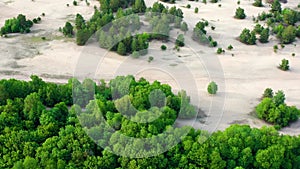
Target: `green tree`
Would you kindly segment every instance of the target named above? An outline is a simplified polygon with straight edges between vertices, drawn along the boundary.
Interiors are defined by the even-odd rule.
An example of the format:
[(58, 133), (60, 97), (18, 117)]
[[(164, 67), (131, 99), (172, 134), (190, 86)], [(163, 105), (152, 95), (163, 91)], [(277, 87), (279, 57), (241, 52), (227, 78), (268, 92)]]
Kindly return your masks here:
[(282, 9), (281, 10), (281, 5), (279, 1), (280, 0), (274, 0), (271, 6), (271, 11), (274, 12), (279, 12), (280, 13)]
[(262, 1), (263, 0), (254, 0), (256, 1), (252, 4), (257, 7), (262, 7), (263, 6)]
[(142, 13), (146, 11), (146, 6), (144, 0), (135, 0), (134, 4), (132, 8), (133, 8), (134, 12), (138, 13)]
[(239, 7), (238, 9), (237, 7), (235, 14), (235, 18), (240, 19), (245, 19), (246, 17), (246, 13), (245, 15), (244, 9), (243, 9)]
[(185, 38), (184, 40), (184, 36), (185, 35), (182, 34), (178, 35), (178, 36), (176, 40), (175, 44), (181, 47), (182, 47), (186, 44), (184, 42)]
[(216, 94), (218, 89), (218, 88), (217, 84), (213, 81), (211, 82), (210, 82), (207, 88), (208, 93), (211, 94)]
[(120, 42), (118, 45), (117, 52), (118, 54), (122, 55), (126, 55), (126, 48), (124, 44), (125, 43)]
[(290, 43), (294, 42), (294, 41), (296, 37), (296, 31), (295, 27), (294, 27), (290, 25), (284, 29), (282, 33), (283, 34), (277, 34), (279, 35), (279, 39), (280, 39), (282, 43), (286, 44), (290, 44)]
[(70, 22), (66, 22), (65, 26), (63, 28), (63, 33), (65, 36), (72, 37), (74, 35), (73, 28), (72, 24)]
[(284, 71), (290, 70), (289, 69), (289, 61), (285, 59), (284, 58), (281, 62), (281, 64), (279, 66), (280, 69)]
[(263, 29), (260, 35), (259, 41), (262, 43), (267, 43), (269, 39), (269, 30), (270, 29), (266, 28), (264, 29)]
[(249, 32), (251, 31), (250, 30), (245, 28), (242, 32), (239, 37), (241, 42), (249, 45), (254, 45), (256, 42), (256, 35), (254, 31)]

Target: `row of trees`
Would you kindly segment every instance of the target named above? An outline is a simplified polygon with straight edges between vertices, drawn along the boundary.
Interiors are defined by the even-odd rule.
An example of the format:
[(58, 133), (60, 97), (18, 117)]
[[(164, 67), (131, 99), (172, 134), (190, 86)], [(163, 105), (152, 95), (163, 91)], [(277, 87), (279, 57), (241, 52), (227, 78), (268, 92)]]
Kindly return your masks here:
[[(27, 20), (25, 15), (20, 14), (15, 18), (16, 17), (6, 20), (4, 25), (0, 30), (0, 35), (2, 35), (12, 33), (29, 33), (30, 31), (30, 29), (33, 25), (33, 21), (29, 20)], [(39, 20), (35, 19), (35, 22), (38, 23), (38, 21)]]
[[(189, 103), (189, 99), (183, 91), (177, 95), (173, 94), (170, 86), (156, 82), (150, 83), (144, 79), (136, 81), (132, 76), (118, 77), (112, 80), (107, 84), (103, 81), (99, 84), (87, 79), (82, 83), (72, 78), (74, 103), (80, 103), (84, 100), (88, 105), (83, 109), (78, 105), (74, 105), (68, 108), (66, 103), (56, 100), (53, 106), (45, 106), (37, 89), (54, 84), (44, 82), (36, 76), (32, 76), (32, 80), (28, 82), (13, 80), (5, 80), (13, 83), (2, 86), (10, 97), (0, 106), (0, 143), (1, 149), (0, 168), (56, 168), (60, 169), (67, 168), (102, 168), (106, 169), (117, 168), (230, 168), (292, 168), (299, 165), (300, 149), (300, 137), (281, 135), (273, 128), (264, 127), (260, 129), (252, 128), (248, 126), (233, 125), (224, 131), (218, 131), (210, 134), (205, 131), (196, 130), (191, 127), (176, 128), (171, 126), (178, 115), (194, 109)], [(133, 153), (146, 154), (150, 152), (141, 150), (151, 150), (155, 144), (155, 151), (159, 152), (170, 145), (175, 145), (164, 152), (152, 157), (136, 158), (129, 158)], [(274, 97), (271, 89), (263, 96), (272, 99), (272, 104), (280, 105), (284, 99), (279, 92)], [(124, 136), (129, 136), (133, 138), (150, 138), (150, 143), (145, 146), (143, 142), (135, 141), (130, 147)], [(119, 156), (110, 151), (124, 150), (128, 156)], [(180, 138), (180, 142), (174, 142), (184, 131), (186, 135)], [(63, 88), (70, 84), (60, 84), (57, 88)], [(156, 140), (154, 136), (164, 136), (162, 140)], [(109, 126), (118, 132), (108, 132)], [(56, 97), (63, 97), (64, 93), (60, 93)], [(172, 134), (164, 135), (165, 130)], [(98, 145), (106, 145), (106, 149)], [(69, 99), (73, 96), (68, 95)], [(90, 97), (90, 93), (94, 94)]]
[[(85, 19), (79, 14), (76, 15), (75, 23), (76, 33), (76, 41), (78, 45), (84, 45), (94, 33), (100, 45), (100, 47), (114, 51), (122, 55), (132, 54), (135, 56), (143, 55), (147, 53), (148, 44), (152, 39), (163, 40), (168, 40), (171, 26), (174, 22), (174, 28), (180, 28), (183, 32), (188, 30), (187, 24), (184, 21), (182, 24), (183, 12), (175, 7), (167, 8), (162, 3), (155, 2), (152, 7), (146, 9), (143, 5), (138, 5), (145, 2), (136, 0), (132, 7), (125, 10), (121, 8), (118, 9), (115, 15), (110, 11), (105, 12), (95, 9), (95, 12), (91, 19), (86, 23)], [(144, 33), (136, 35), (131, 34), (141, 28), (141, 23), (139, 17), (135, 12), (144, 12), (146, 11), (146, 19), (150, 24), (150, 33)], [(73, 27), (70, 23), (66, 23), (66, 24), (62, 31), (67, 36), (71, 36), (74, 34)], [(143, 6), (143, 8), (136, 8), (137, 6)]]

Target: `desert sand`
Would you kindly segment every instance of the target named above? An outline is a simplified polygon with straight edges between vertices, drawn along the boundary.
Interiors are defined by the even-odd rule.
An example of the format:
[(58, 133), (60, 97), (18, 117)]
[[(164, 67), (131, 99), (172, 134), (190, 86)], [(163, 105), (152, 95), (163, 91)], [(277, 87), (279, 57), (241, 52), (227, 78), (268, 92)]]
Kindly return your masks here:
[[(269, 87), (275, 90), (283, 90), (286, 95), (286, 100), (289, 105), (294, 105), (300, 108), (300, 56), (299, 39), (291, 45), (286, 45), (285, 49), (279, 49), (277, 53), (273, 53), (273, 45), (280, 43), (272, 36), (269, 43), (250, 46), (240, 43), (236, 39), (244, 28), (252, 28), (255, 24), (252, 20), (252, 16), (257, 16), (257, 14), (270, 9), (268, 5), (260, 8), (252, 6), (252, 0), (241, 0), (241, 4), (237, 6), (237, 1), (223, 0), (217, 4), (186, 1), (187, 0), (178, 1), (175, 5), (184, 11), (184, 19), (188, 24), (189, 30), (185, 35), (187, 45), (178, 52), (173, 50), (174, 42), (163, 43), (169, 48), (164, 53), (160, 49), (162, 42), (154, 41), (150, 43), (149, 54), (138, 59), (123, 57), (100, 48), (94, 42), (82, 47), (77, 46), (74, 39), (65, 38), (57, 29), (63, 27), (66, 21), (74, 21), (76, 13), (80, 13), (87, 19), (92, 16), (94, 5), (99, 6), (99, 2), (95, 0), (90, 1), (90, 6), (86, 5), (85, 1), (79, 1), (79, 6), (73, 6), (71, 1), (52, 0), (50, 4), (47, 0), (27, 0), (23, 1), (9, 0), (0, 2), (0, 27), (7, 18), (16, 17), (20, 12), (31, 19), (45, 13), (41, 23), (33, 26), (32, 33), (24, 35), (16, 34), (12, 35), (8, 38), (0, 38), (0, 78), (14, 78), (28, 80), (31, 73), (41, 76), (44, 80), (61, 83), (66, 82), (68, 78), (75, 76), (81, 79), (88, 77), (96, 80), (103, 79), (108, 80), (118, 75), (134, 74), (137, 78), (144, 77), (151, 81), (157, 80), (171, 85), (175, 92), (184, 88), (191, 97), (192, 103), (196, 105), (209, 116), (201, 121), (195, 120), (180, 121), (180, 125), (192, 125), (196, 128), (212, 131), (223, 130), (233, 123), (248, 124), (253, 127), (260, 127), (267, 124), (249, 115), (249, 114), (259, 102), (260, 97), (265, 89)], [(230, 44), (235, 48), (221, 55), (216, 55), (216, 48), (211, 48), (198, 44), (190, 39), (194, 25), (202, 19), (206, 19), (217, 29), (213, 31), (208, 27), (208, 32), (218, 43), (225, 50)], [(289, 127), (284, 128), (280, 132), (293, 135), (300, 134), (300, 122), (296, 122)], [(208, 83), (213, 80), (219, 85), (219, 91), (217, 95), (213, 96), (208, 95), (206, 89)], [(281, 71), (277, 67), (283, 57), (290, 61), (291, 70), (286, 72)], [(244, 8), (247, 18), (243, 20), (234, 19), (235, 9), (239, 6)], [(298, 2), (292, 1), (282, 5), (286, 7), (296, 7)], [(171, 30), (171, 37), (176, 38), (179, 30)], [(147, 62), (149, 56), (154, 56), (154, 61), (150, 63)], [(189, 3), (193, 7), (189, 9), (182, 7)], [(199, 14), (194, 13), (194, 7), (199, 7)], [(156, 1), (146, 1), (148, 6)], [(46, 41), (41, 40), (42, 36), (47, 37)], [(173, 4), (164, 4), (168, 6), (173, 6)], [(69, 8), (65, 5), (69, 3)], [(223, 5), (218, 8), (218, 4)], [(296, 56), (292, 57), (293, 52)]]

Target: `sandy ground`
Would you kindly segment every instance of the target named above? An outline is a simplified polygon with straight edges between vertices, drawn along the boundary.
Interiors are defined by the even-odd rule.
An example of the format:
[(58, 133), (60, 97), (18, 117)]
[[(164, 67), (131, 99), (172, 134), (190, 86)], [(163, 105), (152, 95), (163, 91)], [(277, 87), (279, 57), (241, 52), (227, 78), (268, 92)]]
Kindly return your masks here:
[[(217, 4), (194, 2), (182, 0), (177, 2), (176, 6), (182, 8), (184, 15), (184, 19), (188, 24), (190, 29), (185, 35), (187, 46), (182, 48), (179, 52), (173, 50), (174, 43), (165, 43), (168, 47), (167, 51), (163, 52), (159, 49), (162, 42), (151, 42), (148, 55), (137, 59), (119, 56), (115, 53), (107, 52), (94, 43), (81, 47), (77, 46), (72, 39), (65, 38), (58, 32), (58, 28), (64, 26), (65, 21), (73, 21), (77, 12), (88, 18), (93, 15), (93, 5), (100, 6), (97, 0), (90, 1), (91, 5), (87, 6), (85, 1), (79, 1), (79, 6), (73, 6), (71, 1), (52, 0), (50, 4), (47, 0), (33, 0), (17, 1), (1, 0), (0, 5), (0, 27), (7, 18), (13, 17), (20, 13), (24, 14), (31, 19), (45, 13), (41, 23), (33, 26), (32, 33), (24, 35), (17, 34), (7, 38), (0, 38), (0, 78), (15, 78), (27, 80), (31, 74), (37, 74), (47, 81), (64, 82), (73, 75), (81, 79), (87, 77), (95, 79), (104, 79), (108, 80), (118, 75), (132, 74), (138, 77), (144, 77), (151, 81), (158, 80), (163, 83), (167, 83), (174, 87), (174, 92), (184, 88), (192, 98), (192, 103), (198, 106), (207, 113), (208, 117), (200, 122), (191, 120), (179, 121), (180, 125), (192, 125), (197, 128), (213, 131), (218, 129), (222, 130), (234, 123), (248, 124), (254, 127), (260, 127), (267, 124), (248, 115), (259, 102), (259, 99), (265, 88), (269, 87), (275, 90), (283, 90), (286, 95), (288, 104), (295, 105), (300, 108), (300, 77), (300, 56), (299, 39), (292, 45), (288, 45), (283, 49), (279, 49), (277, 53), (273, 53), (273, 45), (278, 44), (274, 37), (271, 37), (271, 42), (267, 44), (259, 44), (252, 46), (247, 46), (235, 40), (244, 28), (253, 28), (252, 16), (257, 16), (257, 14), (270, 9), (267, 5), (259, 9), (251, 5), (252, 1), (242, 0), (240, 7), (244, 8), (247, 15), (246, 20), (237, 20), (233, 18), (237, 5), (236, 1), (224, 0)], [(219, 43), (219, 47), (227, 48), (230, 44), (235, 48), (221, 55), (216, 55), (216, 48), (210, 48), (193, 42), (190, 38), (194, 25), (203, 18), (208, 20), (211, 25), (216, 27), (215, 31), (207, 28), (209, 34)], [(219, 86), (219, 93), (215, 96), (208, 95), (206, 91), (207, 84), (212, 80), (217, 82)], [(296, 122), (289, 127), (285, 128), (280, 132), (293, 135), (300, 134), (300, 122)], [(283, 58), (290, 60), (291, 70), (286, 73), (276, 68)], [(292, 7), (297, 6), (297, 1), (292, 1), (283, 6)], [(171, 30), (171, 37), (176, 38), (179, 30)], [(147, 62), (149, 56), (154, 56), (154, 61), (150, 63)], [(199, 14), (194, 13), (194, 7), (199, 7)], [(191, 9), (183, 8), (188, 3), (192, 5)], [(147, 5), (151, 5), (155, 1), (146, 1)], [(42, 36), (48, 37), (46, 41), (41, 40)], [(218, 4), (223, 5), (218, 8)], [(69, 3), (70, 7), (65, 6)], [(292, 57), (293, 52), (296, 56)]]

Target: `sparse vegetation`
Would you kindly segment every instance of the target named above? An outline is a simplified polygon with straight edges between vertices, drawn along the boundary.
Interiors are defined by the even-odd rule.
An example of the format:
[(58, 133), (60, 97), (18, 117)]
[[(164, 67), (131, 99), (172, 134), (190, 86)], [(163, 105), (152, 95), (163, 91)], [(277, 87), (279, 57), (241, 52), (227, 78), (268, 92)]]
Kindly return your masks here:
[(218, 84), (217, 86), (216, 82), (212, 81), (213, 82), (210, 82), (207, 88), (208, 93), (214, 95), (217, 93), (218, 89)]
[(167, 49), (166, 45), (161, 45), (161, 50), (165, 51)]
[(281, 62), (280, 66), (279, 64), (279, 69), (280, 69), (284, 71), (286, 71), (290, 69), (289, 65), (289, 61), (285, 59), (284, 58)]
[(231, 46), (230, 44), (227, 48), (228, 50), (232, 50), (233, 48), (232, 44)]
[(243, 9), (239, 7), (239, 8), (236, 9), (235, 18), (240, 19), (245, 19), (246, 17), (246, 13), (245, 15), (244, 9)]

